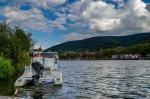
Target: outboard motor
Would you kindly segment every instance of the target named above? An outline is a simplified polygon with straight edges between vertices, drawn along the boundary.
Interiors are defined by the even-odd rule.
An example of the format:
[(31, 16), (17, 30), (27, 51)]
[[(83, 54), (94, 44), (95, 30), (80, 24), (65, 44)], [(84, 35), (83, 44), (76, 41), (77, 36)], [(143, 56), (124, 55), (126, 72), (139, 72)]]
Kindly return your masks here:
[(40, 77), (42, 76), (42, 72), (44, 68), (43, 66), (40, 62), (36, 61), (32, 63), (32, 68), (34, 69), (35, 73), (32, 77), (32, 83), (33, 85), (37, 85), (38, 82)]

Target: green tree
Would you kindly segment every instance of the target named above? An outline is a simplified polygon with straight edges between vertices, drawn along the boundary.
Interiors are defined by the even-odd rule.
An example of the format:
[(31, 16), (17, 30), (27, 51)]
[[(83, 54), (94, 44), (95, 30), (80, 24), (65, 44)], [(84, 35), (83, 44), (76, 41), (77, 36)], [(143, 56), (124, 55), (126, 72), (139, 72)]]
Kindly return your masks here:
[[(33, 42), (31, 38), (31, 34), (29, 33), (27, 33), (22, 29), (18, 27), (12, 28), (5, 22), (0, 22), (0, 47), (1, 45), (0, 50), (0, 56), (2, 56), (6, 58), (7, 59), (11, 60), (14, 67), (16, 71), (19, 70), (20, 70), (20, 68), (24, 68), (24, 66), (29, 64), (30, 62), (30, 58), (29, 53), (32, 46), (32, 42)], [(19, 69), (18, 68), (19, 66)]]
[(14, 68), (13, 68), (11, 60), (6, 59), (2, 57), (0, 57), (0, 79), (6, 79), (10, 77), (10, 75), (11, 77), (14, 72)]

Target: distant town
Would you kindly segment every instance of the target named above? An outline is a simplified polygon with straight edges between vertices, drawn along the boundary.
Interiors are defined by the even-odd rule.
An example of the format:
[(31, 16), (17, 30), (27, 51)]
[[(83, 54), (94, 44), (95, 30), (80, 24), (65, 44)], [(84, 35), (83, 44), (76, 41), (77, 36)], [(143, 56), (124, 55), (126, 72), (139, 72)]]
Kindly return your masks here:
[(150, 54), (148, 54), (144, 57), (141, 56), (143, 55), (137, 54), (124, 54), (126, 55), (120, 54), (122, 55), (112, 55), (112, 59), (116, 59), (125, 60), (136, 60), (140, 59), (138, 60), (143, 59), (148, 59), (149, 61), (150, 57)]
[(60, 55), (59, 53), (60, 59), (65, 60), (150, 60), (150, 54), (144, 55), (144, 56), (140, 54), (121, 54), (108, 56), (104, 56), (100, 53), (96, 52), (86, 52), (82, 53), (76, 52), (68, 52), (66, 53), (62, 53), (64, 54), (60, 53)]

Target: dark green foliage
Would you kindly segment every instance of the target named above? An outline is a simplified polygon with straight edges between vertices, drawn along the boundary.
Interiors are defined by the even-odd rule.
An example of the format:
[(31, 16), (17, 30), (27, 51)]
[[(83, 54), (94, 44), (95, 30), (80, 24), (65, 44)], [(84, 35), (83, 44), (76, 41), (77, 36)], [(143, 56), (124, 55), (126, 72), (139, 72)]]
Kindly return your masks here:
[(60, 52), (71, 51), (81, 52), (88, 51), (92, 52), (99, 51), (102, 49), (110, 48), (123, 47), (128, 47), (128, 46), (140, 44), (145, 43), (150, 43), (150, 33), (143, 33), (139, 34), (124, 36), (103, 36), (90, 38), (82, 40), (72, 41), (66, 42), (52, 47), (45, 50), (46, 51), (50, 51), (48, 50)]
[(80, 53), (78, 52), (69, 52), (67, 53), (60, 53), (59, 55), (61, 60), (62, 59), (76, 59), (80, 58)]
[(29, 52), (32, 45), (31, 34), (27, 33), (18, 27), (12, 28), (5, 22), (1, 22), (0, 25), (0, 56), (2, 56), (12, 61), (12, 64), (16, 71), (21, 70), (21, 68), (25, 68), (22, 66), (28, 65), (30, 61)]
[(118, 55), (125, 54), (123, 55), (128, 54), (139, 54), (143, 56), (141, 57), (144, 57), (148, 54), (150, 54), (150, 43), (142, 43), (144, 44), (133, 45), (129, 47), (125, 47), (111, 48), (112, 49), (108, 48), (101, 51), (102, 52), (104, 56), (111, 57), (113, 55)]
[(101, 51), (93, 52), (64, 52), (59, 54), (61, 60), (62, 59), (111, 59), (112, 57), (112, 55), (125, 55), (134, 54), (138, 54), (142, 56), (142, 57), (146, 57), (149, 53), (150, 55), (150, 43), (142, 43), (144, 44), (133, 45), (128, 47), (124, 47), (110, 48), (102, 49)]
[(11, 57), (13, 60), (14, 64), (16, 64), (16, 66), (21, 65), (26, 65), (29, 61), (30, 59), (29, 54), (28, 56), (31, 46), (31, 42), (32, 42), (30, 34), (25, 33), (23, 30), (17, 27), (16, 27), (13, 35), (11, 41), (12, 39), (12, 45), (11, 49), (12, 49)]
[(0, 57), (0, 79), (5, 79), (11, 76), (14, 72), (14, 68), (12, 64), (11, 60), (6, 59), (2, 57)]

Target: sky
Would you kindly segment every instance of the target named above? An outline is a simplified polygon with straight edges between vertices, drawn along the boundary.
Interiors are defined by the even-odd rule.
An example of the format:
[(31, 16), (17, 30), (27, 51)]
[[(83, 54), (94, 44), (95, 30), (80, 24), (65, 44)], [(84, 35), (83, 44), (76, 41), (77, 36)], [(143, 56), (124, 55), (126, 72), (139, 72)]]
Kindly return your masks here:
[(133, 34), (138, 33), (150, 32), (150, 10), (146, 9), (146, 5), (150, 7), (150, 0), (0, 0), (0, 21), (5, 21), (11, 25), (12, 27), (17, 25), (24, 29), (27, 32), (32, 33), (32, 38), (39, 43), (36, 44), (44, 49), (67, 41), (78, 40), (96, 36), (112, 36), (129, 35)]

